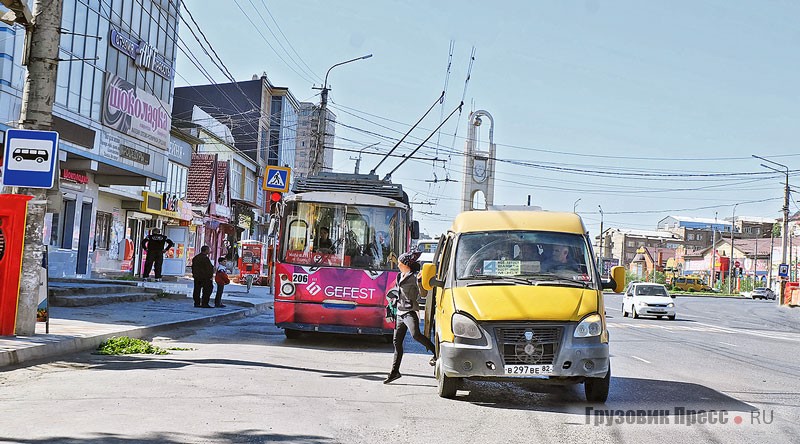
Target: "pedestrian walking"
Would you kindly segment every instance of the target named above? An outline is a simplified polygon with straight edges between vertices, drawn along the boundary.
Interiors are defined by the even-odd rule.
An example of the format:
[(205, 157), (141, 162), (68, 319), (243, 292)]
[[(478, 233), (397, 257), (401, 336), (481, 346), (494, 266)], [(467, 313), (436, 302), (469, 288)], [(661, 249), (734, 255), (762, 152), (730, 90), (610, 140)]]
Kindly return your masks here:
[(431, 365), (435, 365), (436, 357), (435, 347), (431, 341), (421, 333), (418, 313), (420, 309), (418, 301), (420, 290), (419, 292), (417, 272), (420, 268), (418, 261), (421, 251), (402, 253), (398, 259), (398, 266), (400, 273), (397, 278), (397, 315), (396, 326), (393, 337), (394, 353), (392, 368), (388, 376), (383, 382), (387, 384), (401, 377), (399, 370), (403, 355), (403, 344), (407, 331), (411, 331), (413, 339), (422, 344), (429, 351), (435, 355), (430, 361)]
[(227, 273), (226, 262), (226, 258), (223, 256), (218, 258), (218, 263), (216, 272), (215, 277), (215, 281), (217, 285), (216, 293), (214, 303), (214, 307), (219, 308), (225, 307), (222, 301), (223, 290), (225, 286), (231, 282)]
[(213, 289), (214, 267), (208, 256), (211, 249), (207, 246), (202, 246), (200, 253), (192, 258), (192, 275), (194, 280), (193, 297), (195, 307), (212, 308), (209, 304), (211, 293)]
[(152, 268), (155, 267), (155, 280), (160, 281), (162, 277), (162, 268), (164, 255), (168, 250), (174, 246), (174, 242), (166, 236), (162, 234), (158, 228), (154, 228), (151, 233), (142, 240), (141, 247), (146, 254), (144, 269), (142, 275), (142, 279), (148, 279)]

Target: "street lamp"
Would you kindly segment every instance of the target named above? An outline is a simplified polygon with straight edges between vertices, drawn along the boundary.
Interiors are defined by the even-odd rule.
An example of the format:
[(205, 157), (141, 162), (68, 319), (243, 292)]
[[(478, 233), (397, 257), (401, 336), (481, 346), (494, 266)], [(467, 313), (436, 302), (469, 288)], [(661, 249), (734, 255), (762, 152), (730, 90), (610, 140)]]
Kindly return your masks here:
[(579, 201), (581, 201), (581, 198), (579, 198), (574, 202), (573, 209), (573, 213), (575, 213), (576, 212), (576, 208)]
[[(752, 157), (762, 160), (781, 167), (784, 171), (779, 170), (762, 163), (761, 166), (774, 171), (785, 174), (785, 184), (784, 195), (783, 216), (782, 239), (782, 259), (781, 264), (787, 264), (788, 229), (789, 207), (789, 169), (787, 166), (753, 154)], [(778, 305), (781, 305), (784, 297), (785, 284), (786, 278), (784, 277), (779, 277), (780, 281), (780, 288), (778, 301)], [(770, 251), (770, 259), (772, 256), (772, 251)]]
[(735, 221), (735, 214), (736, 208), (739, 203), (735, 203), (733, 207), (732, 217), (731, 240), (731, 249), (729, 261), (728, 289), (728, 294), (731, 294), (731, 288), (733, 277), (732, 273), (734, 258), (734, 243)]
[[(317, 142), (313, 154), (311, 167), (309, 172), (310, 176), (317, 173), (321, 170), (320, 159), (323, 155), (324, 151), (324, 147), (326, 120), (327, 115), (326, 110), (328, 94), (329, 89), (327, 85), (328, 76), (332, 68), (356, 61), (366, 59), (372, 57), (372, 53), (366, 55), (338, 63), (332, 66), (327, 70), (323, 85), (321, 89), (321, 102), (319, 112)], [(321, 88), (312, 88), (316, 90)]]
[(352, 160), (356, 160), (355, 168), (354, 173), (355, 174), (359, 174), (359, 168), (361, 160), (362, 154), (365, 150), (372, 147), (380, 144), (380, 142), (378, 142), (367, 146), (359, 150), (358, 158), (356, 159), (352, 157), (349, 158)]

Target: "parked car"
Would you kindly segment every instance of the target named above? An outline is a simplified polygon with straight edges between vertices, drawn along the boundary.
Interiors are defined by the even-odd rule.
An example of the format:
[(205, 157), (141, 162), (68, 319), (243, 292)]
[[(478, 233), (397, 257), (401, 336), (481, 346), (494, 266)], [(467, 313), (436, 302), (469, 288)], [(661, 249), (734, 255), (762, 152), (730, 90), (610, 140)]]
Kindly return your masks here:
[(776, 294), (770, 288), (766, 287), (758, 287), (751, 292), (751, 298), (753, 299), (776, 300)]
[(697, 291), (713, 291), (711, 287), (709, 287), (703, 279), (698, 277), (686, 276), (688, 277), (679, 277), (672, 280), (672, 284), (674, 288), (679, 290), (692, 292)]
[(675, 303), (664, 285), (651, 283), (633, 283), (628, 286), (623, 297), (622, 310), (623, 316), (626, 317), (630, 314), (633, 318), (637, 318), (641, 316), (654, 316), (660, 319), (665, 316), (672, 321), (676, 318), (676, 312)]

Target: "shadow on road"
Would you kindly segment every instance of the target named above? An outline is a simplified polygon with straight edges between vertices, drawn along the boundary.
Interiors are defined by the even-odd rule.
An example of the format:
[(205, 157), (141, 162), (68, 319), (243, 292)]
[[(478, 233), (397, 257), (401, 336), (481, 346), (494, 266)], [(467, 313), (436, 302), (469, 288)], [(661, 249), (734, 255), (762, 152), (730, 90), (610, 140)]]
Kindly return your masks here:
[(89, 437), (74, 438), (62, 437), (53, 437), (30, 439), (16, 437), (10, 440), (0, 437), (0, 443), (20, 443), (24, 444), (53, 443), (71, 444), (88, 443), (128, 444), (133, 443), (172, 443), (201, 442), (228, 443), (232, 444), (239, 443), (299, 442), (312, 444), (333, 443), (338, 441), (328, 437), (311, 435), (289, 435), (270, 433), (265, 433), (259, 430), (244, 430), (236, 432), (218, 432), (206, 436), (200, 435), (186, 435), (167, 432), (153, 433), (143, 436), (130, 437), (116, 434), (104, 433)]
[(519, 385), (508, 383), (482, 382), (470, 382), (464, 385), (464, 391), (460, 391), (456, 399), (487, 407), (520, 410), (528, 410), (580, 414), (585, 414), (587, 408), (621, 410), (666, 410), (674, 414), (676, 409), (695, 410), (722, 410), (742, 412), (750, 412), (758, 409), (751, 405), (702, 385), (691, 383), (638, 378), (614, 377), (611, 384), (609, 399), (605, 404), (592, 404), (585, 401), (582, 385), (564, 386), (540, 385), (531, 384)]
[[(131, 355), (129, 356), (98, 356), (86, 361), (87, 367), (93, 370), (119, 371), (132, 370), (157, 370), (181, 368), (186, 366), (203, 365), (220, 367), (225, 366), (268, 368), (320, 374), (326, 378), (338, 378), (342, 379), (353, 378), (371, 381), (383, 381), (389, 371), (373, 372), (349, 372), (320, 368), (293, 366), (254, 361), (227, 359), (181, 359), (169, 355), (153, 356)], [(412, 376), (422, 378), (433, 378), (430, 374), (403, 373), (404, 376)]]

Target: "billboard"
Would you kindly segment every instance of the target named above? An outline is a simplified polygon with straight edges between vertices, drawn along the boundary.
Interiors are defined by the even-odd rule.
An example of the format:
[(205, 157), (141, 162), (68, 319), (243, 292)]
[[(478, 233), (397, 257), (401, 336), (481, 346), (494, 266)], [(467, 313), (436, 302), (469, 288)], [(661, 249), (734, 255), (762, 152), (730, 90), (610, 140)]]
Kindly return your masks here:
[(119, 77), (110, 73), (106, 73), (102, 120), (104, 125), (153, 145), (165, 151), (169, 149), (171, 121), (171, 105), (163, 101)]

